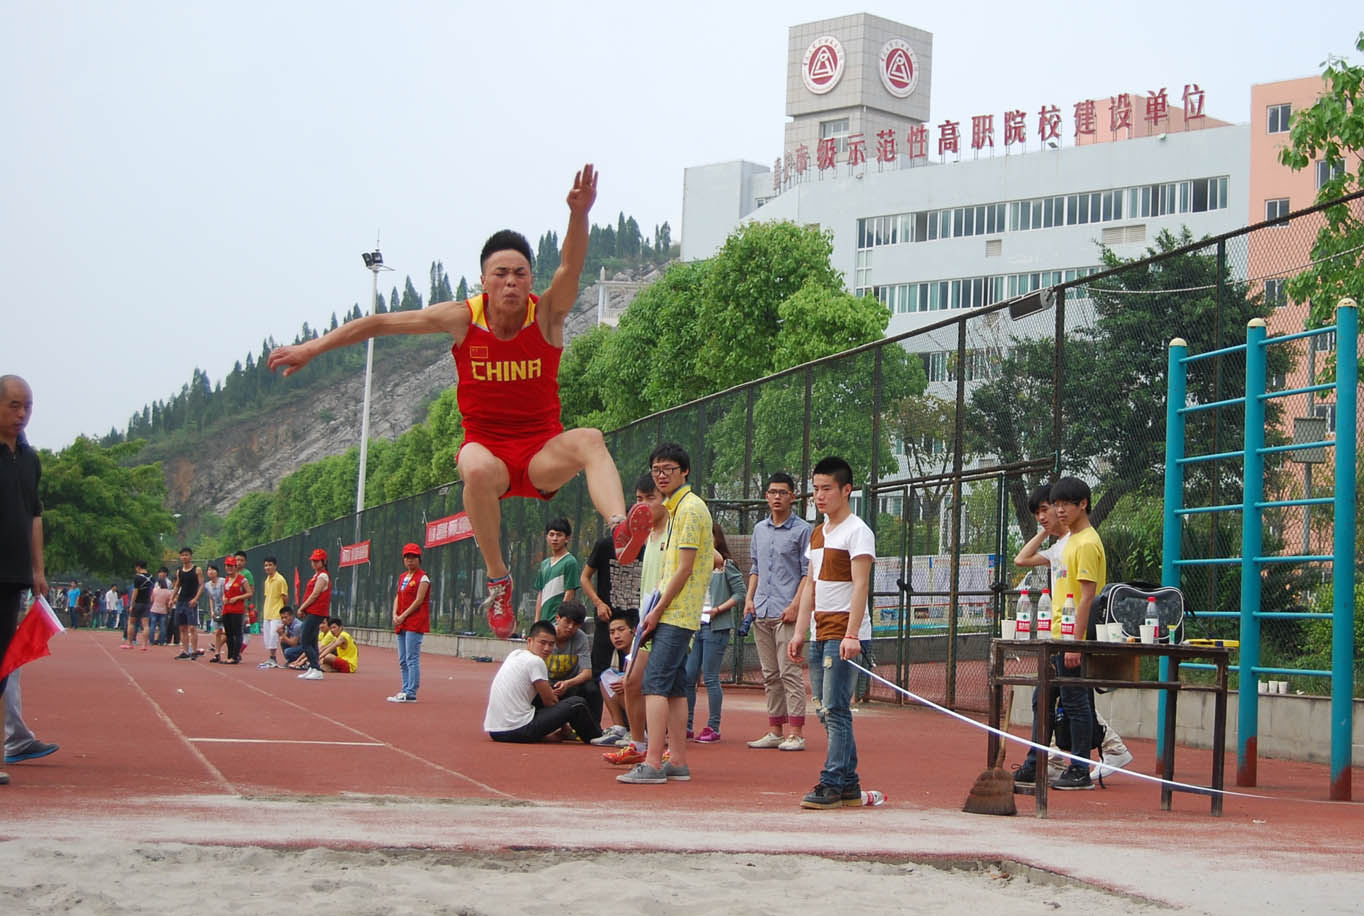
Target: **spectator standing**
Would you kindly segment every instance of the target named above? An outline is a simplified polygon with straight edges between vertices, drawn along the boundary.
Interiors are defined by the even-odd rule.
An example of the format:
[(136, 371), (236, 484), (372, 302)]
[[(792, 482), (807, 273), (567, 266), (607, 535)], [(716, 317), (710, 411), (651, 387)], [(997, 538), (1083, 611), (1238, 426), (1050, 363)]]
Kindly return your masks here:
[(795, 490), (794, 480), (785, 471), (771, 474), (764, 494), (771, 514), (756, 525), (751, 542), (751, 559), (744, 615), (753, 618), (752, 630), (762, 672), (768, 719), (768, 733), (747, 744), (753, 748), (798, 751), (805, 749), (804, 731), (806, 686), (799, 660), (789, 658), (785, 649), (794, 634), (800, 593), (807, 582), (810, 524), (792, 513)]
[(812, 633), (809, 651), (812, 690), (828, 736), (828, 750), (817, 784), (800, 802), (803, 808), (820, 809), (863, 805), (850, 703), (856, 671), (848, 662), (862, 654), (862, 641), (871, 639), (871, 621), (866, 611), (875, 556), (875, 537), (868, 525), (851, 511), (852, 469), (844, 459), (830, 456), (818, 462), (811, 473), (815, 506), (826, 518), (811, 534), (808, 551), (809, 575), (801, 593), (797, 623), (788, 648), (788, 658), (799, 660), (807, 632)]
[(253, 589), (244, 574), (244, 570), (234, 556), (228, 570), (228, 579), (224, 586), (222, 619), (227, 655), (226, 664), (239, 664), (241, 657), (243, 629), (247, 602), (253, 593)]
[(271, 555), (264, 558), (263, 565), (265, 576), (263, 584), (264, 598), (262, 609), (262, 623), (261, 630), (264, 646), (269, 656), (257, 666), (262, 669), (279, 668), (277, 656), (279, 644), (279, 625), (282, 609), (288, 602), (288, 585), (284, 577), (278, 572), (276, 556)]
[(104, 619), (104, 626), (111, 629), (115, 629), (118, 623), (120, 604), (119, 594), (115, 585), (111, 583), (103, 597), (105, 614)]
[(300, 678), (315, 680), (323, 678), (318, 655), (318, 633), (330, 614), (331, 585), (327, 565), (327, 552), (320, 548), (313, 550), (310, 559), (314, 572), (307, 585), (297, 611), (302, 620), (302, 645), (308, 669)]
[(82, 591), (77, 581), (73, 579), (69, 587), (66, 592), (66, 603), (69, 614), (71, 627), (74, 629), (79, 627), (79, 623)]
[(568, 549), (572, 529), (569, 520), (561, 517), (550, 521), (545, 530), (545, 538), (549, 554), (542, 562), (533, 586), (536, 591), (536, 619), (554, 620), (558, 615), (558, 608), (563, 601), (573, 599), (579, 583), (581, 572), (578, 560)]
[(194, 562), (191, 548), (185, 546), (180, 549), (181, 566), (176, 573), (173, 598), (175, 619), (173, 624), (178, 628), (182, 652), (175, 658), (193, 660), (198, 656), (199, 601), (201, 596), (204, 577), (202, 571)]
[(722, 529), (716, 522), (713, 529), (715, 548), (715, 562), (702, 612), (700, 629), (693, 642), (686, 669), (688, 714), (687, 721), (688, 736), (692, 734), (698, 675), (703, 679), (707, 691), (708, 705), (707, 725), (694, 737), (698, 743), (712, 743), (719, 740), (723, 697), (720, 675), (720, 668), (734, 625), (735, 608), (742, 606), (746, 598), (746, 588), (742, 573), (734, 562)]
[(135, 572), (131, 588), (131, 602), (124, 642), (121, 649), (130, 649), (136, 645), (136, 639), (139, 629), (145, 629), (147, 633), (144, 648), (151, 643), (152, 635), (150, 629), (149, 613), (155, 581), (147, 572), (147, 565), (143, 560), (135, 563)]
[(168, 569), (163, 566), (158, 569), (156, 580), (151, 593), (150, 618), (150, 643), (160, 645), (168, 643), (168, 617), (173, 590), (170, 582)]
[[(31, 590), (34, 595), (43, 595), (49, 590), (44, 571), (42, 509), (39, 493), (41, 463), (38, 455), (25, 438), (24, 431), (32, 413), (33, 397), (31, 389), (23, 379), (14, 375), (0, 376), (0, 659), (5, 655), (16, 629), (23, 595)], [(7, 721), (4, 706), (0, 703), (0, 727)], [(0, 770), (0, 784), (8, 784), (9, 776)], [(0, 678), (0, 693), (5, 690), (6, 680)]]
[(423, 640), (430, 627), (430, 579), (421, 568), (421, 549), (415, 542), (403, 546), (402, 557), (405, 569), (400, 577), (392, 614), (396, 633), (401, 680), (401, 689), (394, 695), (387, 698), (389, 702), (401, 703), (417, 701), (420, 684), (420, 656)]

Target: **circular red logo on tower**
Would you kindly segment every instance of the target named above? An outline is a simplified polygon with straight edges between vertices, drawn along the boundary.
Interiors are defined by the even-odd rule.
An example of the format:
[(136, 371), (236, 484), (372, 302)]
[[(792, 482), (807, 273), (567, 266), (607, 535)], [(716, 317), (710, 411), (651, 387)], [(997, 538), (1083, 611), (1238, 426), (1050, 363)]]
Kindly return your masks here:
[(906, 98), (913, 93), (917, 85), (919, 70), (917, 58), (911, 47), (904, 40), (894, 39), (884, 43), (880, 53), (880, 78), (887, 91), (897, 98)]
[(837, 39), (831, 36), (823, 36), (814, 40), (806, 50), (802, 63), (802, 76), (805, 87), (814, 94), (825, 94), (835, 87), (842, 75), (845, 65), (845, 56), (843, 47)]

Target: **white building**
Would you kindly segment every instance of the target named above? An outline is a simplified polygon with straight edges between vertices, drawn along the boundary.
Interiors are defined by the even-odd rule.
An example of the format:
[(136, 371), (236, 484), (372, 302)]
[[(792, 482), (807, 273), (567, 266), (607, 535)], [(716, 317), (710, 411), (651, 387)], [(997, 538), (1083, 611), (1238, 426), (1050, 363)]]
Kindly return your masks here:
[(1129, 93), (1032, 110), (929, 120), (932, 35), (863, 13), (791, 27), (788, 57), (786, 148), (773, 167), (739, 161), (688, 168), (685, 173), (681, 246), (683, 259), (709, 258), (742, 221), (784, 220), (820, 226), (833, 233), (833, 260), (854, 292), (870, 291), (891, 309), (890, 336), (937, 321), (949, 310), (976, 307), (1059, 282), (1098, 267), (1100, 241), (1122, 256), (1139, 256), (1161, 230), (1188, 226), (1196, 236), (1225, 232), (1242, 225), (1249, 208), (1250, 127), (1217, 121), (1202, 115), (1203, 95), (1196, 85), (1185, 85), (1178, 107), (1165, 94)]

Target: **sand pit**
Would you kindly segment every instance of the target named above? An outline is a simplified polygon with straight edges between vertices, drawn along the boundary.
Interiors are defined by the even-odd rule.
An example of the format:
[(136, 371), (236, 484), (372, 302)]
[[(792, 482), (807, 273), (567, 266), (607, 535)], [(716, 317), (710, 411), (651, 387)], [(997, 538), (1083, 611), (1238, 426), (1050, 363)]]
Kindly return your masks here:
[(548, 851), (493, 853), (397, 849), (355, 850), (204, 846), (175, 843), (138, 843), (114, 851), (106, 841), (86, 840), (73, 842), (15, 841), (0, 843), (0, 871), (9, 877), (0, 888), (0, 905), (6, 912), (106, 914), (157, 913), (235, 914), (284, 908), (296, 916), (385, 916), (389, 914), (504, 914), (563, 908), (610, 916), (717, 916), (803, 913), (918, 914), (971, 911), (1045, 915), (1057, 912), (1154, 913), (1170, 909), (1038, 873), (1020, 866), (967, 863), (954, 870), (911, 862), (846, 861), (806, 855), (765, 855)]

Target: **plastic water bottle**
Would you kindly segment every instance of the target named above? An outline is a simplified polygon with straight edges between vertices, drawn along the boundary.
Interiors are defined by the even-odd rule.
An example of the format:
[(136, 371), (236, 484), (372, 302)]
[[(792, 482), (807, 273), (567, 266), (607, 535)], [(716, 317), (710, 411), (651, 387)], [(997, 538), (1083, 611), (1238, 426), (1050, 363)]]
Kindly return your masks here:
[(1053, 637), (1052, 628), (1052, 605), (1051, 594), (1049, 588), (1043, 588), (1036, 607), (1037, 639), (1049, 639)]
[(1159, 615), (1156, 602), (1156, 598), (1148, 595), (1145, 614), (1145, 624), (1155, 627), (1155, 637), (1157, 642), (1160, 642), (1159, 619)]
[(1074, 640), (1076, 636), (1075, 632), (1076, 614), (1077, 610), (1073, 594), (1068, 593), (1063, 604), (1061, 623), (1061, 639)]
[(1031, 639), (1032, 604), (1028, 590), (1025, 586), (1020, 592), (1016, 607), (1016, 637), (1022, 639)]

